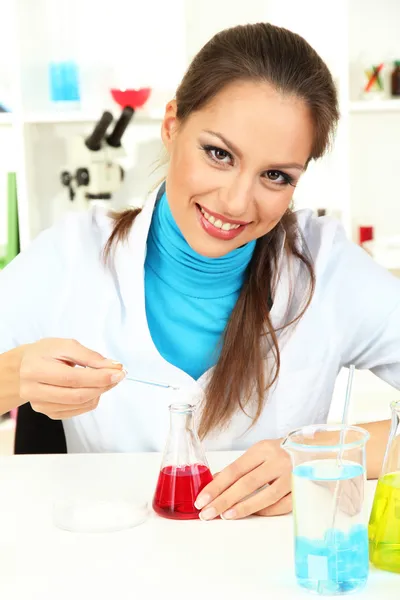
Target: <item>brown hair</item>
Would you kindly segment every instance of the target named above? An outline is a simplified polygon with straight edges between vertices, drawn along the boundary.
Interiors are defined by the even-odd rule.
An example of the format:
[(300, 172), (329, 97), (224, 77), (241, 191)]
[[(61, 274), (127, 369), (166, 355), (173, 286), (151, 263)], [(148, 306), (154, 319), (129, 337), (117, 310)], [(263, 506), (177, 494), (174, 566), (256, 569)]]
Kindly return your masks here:
[[(315, 284), (313, 265), (299, 231), (295, 217), (289, 209), (274, 229), (257, 241), (255, 251), (249, 266), (247, 277), (223, 335), (220, 355), (208, 385), (199, 429), (200, 437), (227, 425), (239, 407), (244, 411), (255, 391), (257, 402), (252, 411), (254, 424), (262, 413), (267, 391), (277, 380), (280, 368), (280, 354), (277, 334), (271, 322), (269, 301), (273, 299), (279, 273), (279, 259), (283, 229), (286, 233), (284, 247), (287, 256), (299, 261), (307, 285), (300, 294), (302, 302), (298, 313), (287, 318), (286, 327), (295, 323), (301, 318), (311, 301)], [(267, 23), (231, 27), (217, 34), (197, 53), (176, 92), (177, 116), (181, 125), (195, 111), (200, 110), (208, 103), (227, 85), (237, 81), (267, 82), (284, 95), (291, 95), (303, 100), (309, 107), (314, 126), (314, 142), (309, 160), (321, 157), (329, 146), (339, 117), (336, 90), (329, 70), (320, 57), (302, 37), (287, 30)], [(125, 239), (139, 210), (128, 210), (114, 216), (115, 224), (105, 249), (105, 257), (109, 257), (114, 244)], [(266, 372), (265, 363), (267, 349), (273, 358), (272, 365)], [(288, 310), (291, 302), (288, 297)]]

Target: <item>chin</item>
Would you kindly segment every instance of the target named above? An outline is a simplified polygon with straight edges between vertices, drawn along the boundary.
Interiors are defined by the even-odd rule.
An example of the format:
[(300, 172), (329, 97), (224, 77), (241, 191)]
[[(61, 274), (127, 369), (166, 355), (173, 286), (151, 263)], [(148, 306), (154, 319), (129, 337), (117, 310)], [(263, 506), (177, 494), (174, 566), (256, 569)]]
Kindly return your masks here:
[(201, 240), (188, 237), (185, 239), (193, 250), (200, 255), (207, 258), (218, 258), (224, 256), (233, 250), (238, 246), (233, 246), (229, 244), (222, 242), (223, 243), (214, 242), (211, 238), (209, 242), (203, 239)]

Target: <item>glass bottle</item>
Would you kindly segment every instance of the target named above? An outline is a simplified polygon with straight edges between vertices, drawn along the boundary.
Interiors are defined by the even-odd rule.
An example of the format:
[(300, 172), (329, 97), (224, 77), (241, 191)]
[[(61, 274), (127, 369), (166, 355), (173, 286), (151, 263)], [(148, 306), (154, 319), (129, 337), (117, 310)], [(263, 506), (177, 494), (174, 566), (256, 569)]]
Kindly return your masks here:
[(195, 508), (194, 503), (199, 493), (213, 478), (210, 471), (199, 439), (194, 427), (194, 418), (195, 406), (188, 404), (171, 404), (169, 408), (170, 412), (170, 428), (153, 502), (153, 508), (159, 515), (167, 518), (182, 520), (198, 518), (200, 511)]
[(392, 424), (381, 475), (378, 482), (369, 523), (369, 549), (371, 562), (378, 568), (389, 571), (400, 573), (400, 401), (391, 403), (392, 413)]
[(65, 110), (79, 110), (81, 97), (80, 90), (81, 83), (78, 63), (77, 48), (79, 48), (76, 24), (80, 12), (78, 0), (68, 0), (68, 2), (54, 2), (50, 0), (46, 0), (45, 7), (45, 13), (46, 33), (48, 37), (49, 58), (48, 71), (48, 77), (49, 93), (51, 105), (50, 109)]
[(394, 69), (391, 75), (391, 88), (392, 96), (396, 97), (400, 97), (400, 61), (395, 61), (394, 64)]

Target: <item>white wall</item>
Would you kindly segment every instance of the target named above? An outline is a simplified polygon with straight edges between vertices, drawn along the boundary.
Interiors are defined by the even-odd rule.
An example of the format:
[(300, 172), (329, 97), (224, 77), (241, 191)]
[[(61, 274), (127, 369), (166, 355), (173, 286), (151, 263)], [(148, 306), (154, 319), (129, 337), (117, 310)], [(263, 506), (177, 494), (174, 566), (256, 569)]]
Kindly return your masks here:
[(76, 60), (80, 64), (82, 101), (82, 110), (100, 110), (113, 105), (109, 92), (110, 83), (123, 87), (142, 87), (151, 85), (161, 91), (174, 89), (182, 76), (185, 66), (185, 37), (183, 0), (172, 0), (165, 2), (154, 0), (139, 3), (129, 0), (115, 0), (111, 3), (90, 0), (18, 0), (20, 27), (21, 54), (23, 62), (24, 106), (29, 111), (48, 110), (53, 108), (49, 99), (48, 74), (48, 61), (68, 58)]
[(351, 190), (354, 225), (374, 225), (377, 236), (394, 235), (400, 235), (400, 189), (399, 184), (400, 162), (400, 112), (396, 113), (379, 113), (367, 114), (361, 113), (352, 115), (350, 123), (351, 127), (351, 145), (350, 166), (352, 175), (351, 184)]
[[(374, 225), (378, 236), (400, 234), (400, 189), (398, 183), (398, 175), (400, 171), (400, 111), (383, 113), (378, 112), (352, 114), (350, 122), (351, 148), (350, 161), (351, 177), (351, 192), (354, 228), (361, 224)], [(353, 100), (357, 100), (364, 81), (363, 74), (364, 68), (383, 62), (386, 64), (384, 78), (388, 93), (389, 78), (394, 58), (400, 59), (400, 2), (396, 0), (388, 0), (378, 3), (374, 0), (352, 0), (349, 4), (351, 8), (349, 45), (350, 61), (350, 92)]]
[[(234, 2), (228, 5), (210, 0), (171, 0), (167, 3), (160, 0), (149, 0), (139, 6), (130, 0), (118, 0), (103, 4), (95, 0), (16, 0), (19, 11), (19, 38), (22, 63), (22, 87), (23, 107), (28, 117), (53, 108), (49, 99), (48, 64), (51, 59), (74, 57), (80, 65), (82, 96), (81, 108), (95, 117), (108, 108), (116, 109), (108, 90), (111, 81), (116, 85), (138, 87), (151, 83), (156, 90), (150, 97), (148, 108), (163, 106), (173, 95), (188, 62), (206, 41), (217, 31), (236, 24), (269, 20), (279, 25), (290, 27), (306, 37), (330, 64), (342, 90), (343, 84), (345, 47), (338, 50), (333, 33), (343, 35), (346, 20), (343, 16), (343, 0), (338, 2), (328, 10), (322, 8), (318, 0), (304, 0), (300, 3), (289, 0), (252, 0), (248, 2)], [(32, 235), (51, 222), (54, 206), (63, 205), (59, 195), (65, 197), (58, 182), (59, 173), (65, 163), (65, 139), (83, 129), (74, 125), (29, 125), (24, 128), (26, 147), (26, 187), (29, 196), (31, 231)], [(312, 164), (295, 193), (296, 206), (339, 208), (344, 213), (348, 204), (345, 187), (338, 180), (327, 183), (332, 167), (344, 174), (346, 167), (346, 137), (339, 134), (335, 152), (317, 164)], [(135, 168), (132, 178), (134, 185), (127, 194), (135, 197), (146, 189), (149, 170), (144, 163), (154, 161), (159, 153), (158, 124), (129, 129), (124, 141), (130, 156), (128, 165)]]
[[(12, 105), (13, 96), (12, 81), (12, 77), (14, 66), (14, 60), (12, 56), (13, 38), (13, 29), (10, 25), (12, 22), (12, 7), (11, 0), (2, 0), (1, 4), (0, 25), (0, 103), (8, 107)], [(7, 183), (6, 173), (15, 168), (15, 139), (10, 125), (4, 123), (2, 120), (3, 115), (0, 112), (0, 256), (2, 255), (4, 247), (7, 242)]]
[(400, 42), (399, 38), (400, 22), (400, 2), (396, 0), (383, 0), (379, 3), (375, 0), (349, 0), (349, 25), (350, 29), (349, 46), (351, 77), (350, 94), (352, 100), (358, 100), (360, 88), (364, 82), (363, 68), (383, 62), (389, 67), (385, 69), (386, 84), (394, 59), (400, 60)]
[(245, 2), (234, 1), (229, 4), (229, 9), (226, 2), (217, 2), (214, 0), (204, 0), (200, 1), (192, 0), (185, 0), (185, 14), (187, 31), (186, 40), (186, 54), (188, 63), (207, 41), (216, 33), (226, 28), (240, 24), (253, 23), (266, 20), (267, 8), (270, 0), (253, 0)]
[[(342, 210), (346, 222), (350, 212), (350, 193), (353, 231), (360, 224), (373, 222), (379, 234), (397, 233), (400, 214), (399, 192), (395, 180), (400, 164), (398, 145), (400, 130), (399, 112), (385, 115), (355, 114), (350, 117), (351, 136), (349, 150), (347, 133), (348, 85), (348, 50), (351, 58), (351, 93), (356, 98), (355, 73), (359, 72), (360, 57), (370, 62), (394, 58), (399, 53), (400, 7), (398, 0), (382, 0), (377, 11), (375, 0), (340, 0), (328, 3), (317, 0), (253, 0), (245, 2), (219, 3), (214, 0), (169, 0), (149, 0), (139, 5), (131, 0), (115, 0), (103, 4), (96, 0), (15, 0), (19, 9), (19, 40), (22, 62), (23, 104), (27, 114), (51, 108), (48, 90), (48, 61), (69, 54), (79, 62), (82, 75), (82, 110), (91, 112), (94, 118), (107, 108), (116, 109), (108, 90), (109, 84), (140, 86), (151, 82), (157, 89), (150, 98), (148, 108), (163, 106), (172, 95), (188, 61), (209, 37), (218, 30), (239, 23), (267, 20), (290, 28), (304, 36), (328, 63), (338, 84), (343, 115), (333, 153), (309, 168), (295, 193), (297, 207), (324, 207)], [(55, 192), (60, 192), (58, 176), (66, 155), (61, 141), (80, 129), (72, 125), (59, 126), (37, 125), (25, 127), (27, 141), (35, 140), (27, 152), (29, 176), (26, 181), (33, 216), (32, 233), (36, 233), (48, 221)], [(144, 163), (152, 163), (159, 155), (158, 123), (134, 127), (124, 138), (130, 156), (128, 164), (135, 169), (131, 194), (134, 198), (145, 189), (149, 170)], [(0, 22), (0, 50), (8, 59), (13, 42), (6, 9)], [(0, 129), (0, 152), (5, 152), (9, 142)], [(43, 172), (37, 170), (43, 163), (43, 151), (49, 157)], [(0, 67), (0, 80), (8, 70)], [(4, 0), (9, 11), (13, 0)]]
[(12, 101), (12, 85), (13, 71), (15, 67), (15, 58), (13, 54), (14, 37), (13, 22), (13, 9), (12, 0), (1, 0), (0, 27), (0, 103), (5, 103), (10, 105)]
[[(390, 405), (392, 401), (400, 401), (400, 392), (378, 378), (369, 371), (356, 371), (354, 377), (349, 412), (349, 422), (353, 424), (359, 424), (389, 419), (391, 415)], [(342, 418), (345, 399), (348, 375), (348, 369), (342, 369), (337, 378), (329, 416), (329, 422), (340, 422)]]

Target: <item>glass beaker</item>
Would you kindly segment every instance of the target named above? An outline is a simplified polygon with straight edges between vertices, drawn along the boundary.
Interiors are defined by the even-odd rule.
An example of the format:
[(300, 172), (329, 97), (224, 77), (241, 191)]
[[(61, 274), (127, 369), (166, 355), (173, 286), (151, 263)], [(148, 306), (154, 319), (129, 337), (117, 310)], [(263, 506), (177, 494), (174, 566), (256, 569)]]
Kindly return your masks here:
[(291, 432), (282, 443), (282, 447), (290, 454), (293, 466), (292, 483), (295, 545), (295, 567), (297, 582), (304, 588), (322, 595), (338, 595), (360, 590), (367, 581), (369, 567), (368, 552), (367, 517), (364, 513), (364, 497), (366, 457), (365, 448), (369, 435), (364, 429), (355, 426), (335, 425), (311, 425)]
[(400, 401), (391, 403), (392, 415), (392, 424), (388, 443), (383, 463), (382, 472), (378, 482), (369, 523), (369, 542), (370, 560), (377, 568), (394, 572), (400, 573)]
[(170, 428), (153, 502), (153, 508), (159, 515), (168, 518), (181, 520), (198, 518), (199, 510), (195, 508), (194, 503), (199, 493), (213, 478), (209, 469), (207, 461), (194, 426), (194, 416), (195, 406), (188, 404), (176, 404), (170, 404)]

